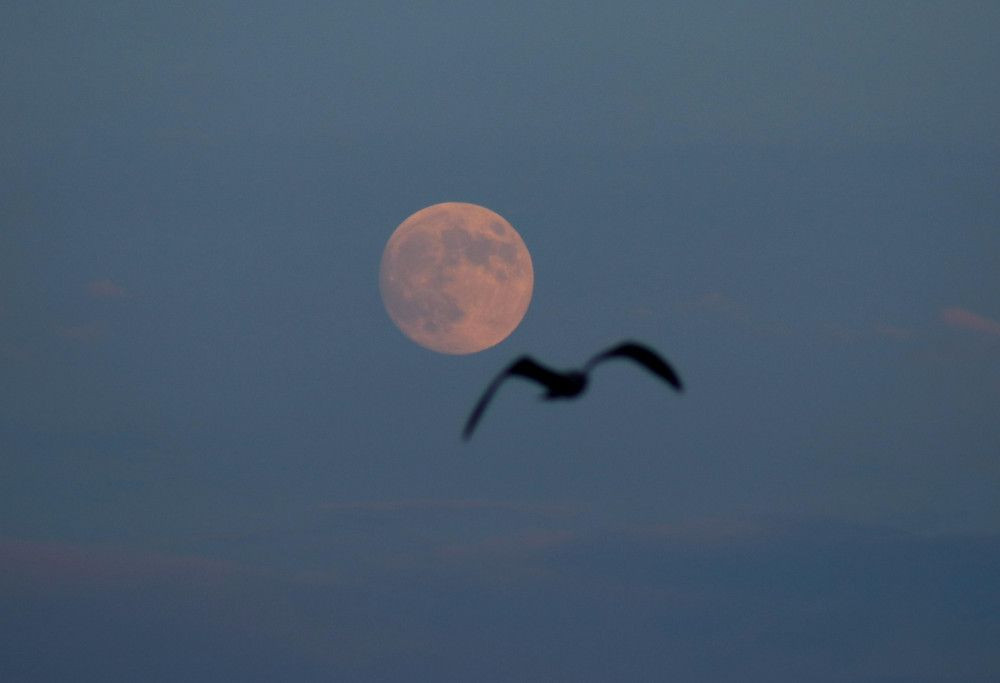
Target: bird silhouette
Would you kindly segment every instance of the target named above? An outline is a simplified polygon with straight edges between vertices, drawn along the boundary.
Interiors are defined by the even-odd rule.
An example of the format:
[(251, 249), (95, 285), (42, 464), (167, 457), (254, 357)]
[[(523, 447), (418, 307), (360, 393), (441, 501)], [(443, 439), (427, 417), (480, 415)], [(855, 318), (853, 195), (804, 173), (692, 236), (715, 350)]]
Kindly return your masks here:
[(679, 392), (683, 389), (682, 382), (672, 367), (657, 353), (645, 346), (632, 341), (626, 341), (595, 355), (581, 369), (559, 372), (544, 366), (527, 355), (517, 359), (493, 379), (473, 409), (464, 427), (463, 438), (469, 439), (488, 404), (502, 383), (509, 377), (521, 377), (532, 380), (542, 385), (546, 390), (541, 398), (548, 400), (576, 398), (587, 388), (589, 374), (592, 368), (603, 361), (615, 358), (627, 358), (639, 364), (668, 383)]

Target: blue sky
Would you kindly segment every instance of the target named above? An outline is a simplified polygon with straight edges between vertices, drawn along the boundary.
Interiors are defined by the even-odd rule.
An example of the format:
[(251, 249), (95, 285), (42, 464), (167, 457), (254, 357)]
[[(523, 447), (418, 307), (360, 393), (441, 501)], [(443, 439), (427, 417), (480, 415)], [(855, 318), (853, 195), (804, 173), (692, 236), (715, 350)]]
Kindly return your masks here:
[[(3, 680), (371, 680), (992, 681), (1000, 672), (997, 574), (1000, 569), (1000, 180), (999, 9), (991, 3), (340, 3), (22, 4), (0, 10), (0, 642)], [(416, 346), (395, 329), (378, 298), (378, 260), (391, 231), (416, 209), (445, 200), (484, 204), (513, 223), (532, 253), (536, 293), (522, 325), (501, 345), (472, 356), (442, 356)], [(459, 430), (491, 376), (521, 352), (567, 368), (626, 336), (652, 344), (675, 364), (689, 390), (680, 397), (625, 363), (602, 365), (579, 402), (540, 404), (528, 383), (504, 386), (468, 445)]]

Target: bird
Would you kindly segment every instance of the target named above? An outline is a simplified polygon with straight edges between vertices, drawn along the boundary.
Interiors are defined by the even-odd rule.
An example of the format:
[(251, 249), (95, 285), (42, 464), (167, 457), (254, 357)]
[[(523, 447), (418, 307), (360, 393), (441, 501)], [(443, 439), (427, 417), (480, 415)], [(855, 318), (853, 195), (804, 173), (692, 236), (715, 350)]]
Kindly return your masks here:
[(522, 377), (536, 382), (546, 388), (542, 398), (546, 400), (571, 399), (583, 393), (587, 387), (590, 372), (598, 363), (615, 358), (625, 358), (634, 361), (666, 382), (678, 392), (683, 391), (683, 385), (678, 375), (668, 362), (653, 350), (635, 341), (624, 341), (592, 357), (582, 368), (562, 372), (550, 369), (527, 355), (519, 357), (495, 377), (488, 386), (468, 417), (463, 432), (463, 440), (469, 440), (486, 407), (500, 386), (508, 377)]

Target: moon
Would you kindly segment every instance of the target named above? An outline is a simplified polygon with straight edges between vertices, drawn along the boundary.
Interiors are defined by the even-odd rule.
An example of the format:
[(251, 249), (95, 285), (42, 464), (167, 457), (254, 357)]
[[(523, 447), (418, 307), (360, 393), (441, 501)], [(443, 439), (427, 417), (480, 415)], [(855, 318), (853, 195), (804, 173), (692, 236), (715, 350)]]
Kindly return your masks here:
[(411, 215), (394, 230), (383, 251), (380, 272), (380, 290), (385, 307), (391, 319), (406, 336), (423, 347), (446, 354), (471, 354), (494, 346), (509, 336), (523, 319), (531, 300), (534, 278), (531, 257), (521, 237), (511, 224), (498, 214), (484, 207), (470, 203), (448, 202), (429, 206)]

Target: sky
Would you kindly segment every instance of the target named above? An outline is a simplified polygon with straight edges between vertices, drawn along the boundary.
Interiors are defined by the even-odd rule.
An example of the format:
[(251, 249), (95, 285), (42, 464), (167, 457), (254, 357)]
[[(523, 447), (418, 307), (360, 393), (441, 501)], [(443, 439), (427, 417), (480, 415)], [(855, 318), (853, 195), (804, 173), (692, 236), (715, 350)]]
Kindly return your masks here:
[[(1000, 168), (1000, 4), (989, 2), (301, 2), (57, 3), (41, 0), (0, 8), (0, 643), (3, 681), (695, 681), (980, 682), (1000, 677)], [(396, 225), (420, 208), (447, 200), (482, 204), (510, 220), (532, 252), (536, 290), (525, 320), (505, 342), (475, 355), (444, 356), (416, 346), (393, 326), (378, 295), (380, 253)], [(671, 361), (686, 384), (680, 396), (624, 361), (600, 366), (580, 401), (545, 404), (527, 381), (503, 386), (468, 444), (459, 435), (468, 412), (492, 376), (521, 353), (566, 368), (627, 337), (652, 345)]]

